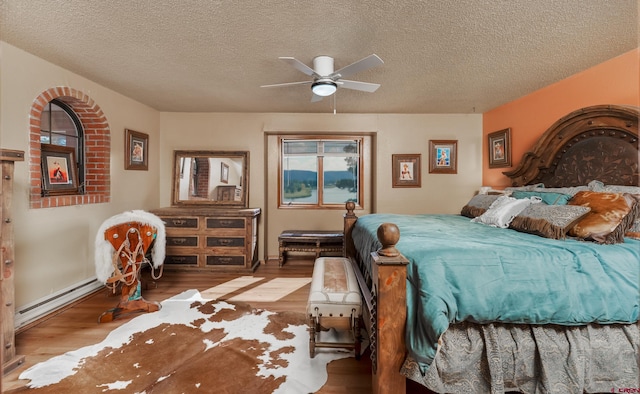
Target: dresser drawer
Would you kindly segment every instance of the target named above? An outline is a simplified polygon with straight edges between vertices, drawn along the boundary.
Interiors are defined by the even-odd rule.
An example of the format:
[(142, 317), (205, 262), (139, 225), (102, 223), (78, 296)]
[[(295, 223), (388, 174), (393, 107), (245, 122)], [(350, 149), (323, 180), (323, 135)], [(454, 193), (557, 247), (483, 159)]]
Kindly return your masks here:
[(223, 228), (239, 228), (243, 229), (245, 226), (245, 220), (242, 218), (206, 218), (206, 226), (208, 229)]
[(198, 223), (200, 218), (194, 218), (166, 217), (161, 218), (165, 223), (165, 227), (172, 228), (181, 228), (196, 229), (199, 227)]
[(245, 237), (206, 237), (206, 243), (207, 247), (245, 247)]
[(245, 266), (245, 256), (217, 255), (210, 255), (206, 257), (206, 266)]
[(167, 269), (187, 271), (231, 272), (252, 272), (258, 267), (259, 261), (257, 250), (258, 242), (258, 218), (260, 214), (260, 209), (254, 208), (246, 208), (240, 209), (204, 206), (186, 206), (160, 208), (153, 212), (165, 222), (166, 232), (166, 252), (165, 265)]
[(164, 262), (165, 264), (185, 266), (198, 266), (198, 255), (167, 255)]
[(185, 247), (198, 247), (198, 236), (166, 236), (166, 246)]

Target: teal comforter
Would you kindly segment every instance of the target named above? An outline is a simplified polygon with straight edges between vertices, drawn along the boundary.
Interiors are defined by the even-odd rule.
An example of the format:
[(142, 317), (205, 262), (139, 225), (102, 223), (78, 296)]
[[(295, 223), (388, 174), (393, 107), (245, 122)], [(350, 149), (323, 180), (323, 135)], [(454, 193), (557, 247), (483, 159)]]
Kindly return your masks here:
[(638, 321), (640, 298), (640, 241), (628, 239), (623, 244), (602, 245), (574, 240), (553, 240), (508, 229), (502, 229), (471, 222), (469, 218), (457, 215), (417, 215), (371, 214), (358, 219), (352, 236), (361, 256), (366, 256), (380, 246), (376, 238), (377, 227), (385, 221), (398, 224), (401, 236), (397, 247), (409, 261), (407, 287), (407, 320), (406, 341), (409, 354), (426, 368), (435, 358), (438, 340), (451, 323), (466, 321), (481, 323), (495, 322), (533, 324), (581, 325), (589, 323), (630, 323)]

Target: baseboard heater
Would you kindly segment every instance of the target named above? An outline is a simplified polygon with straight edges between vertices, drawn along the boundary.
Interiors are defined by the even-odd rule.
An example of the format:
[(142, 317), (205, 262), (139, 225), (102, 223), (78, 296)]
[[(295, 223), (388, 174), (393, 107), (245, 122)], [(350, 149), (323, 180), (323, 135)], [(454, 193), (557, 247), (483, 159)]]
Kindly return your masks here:
[(15, 312), (15, 328), (18, 329), (63, 307), (70, 303), (79, 299), (105, 286), (94, 277), (83, 282), (78, 283), (35, 301), (23, 307)]

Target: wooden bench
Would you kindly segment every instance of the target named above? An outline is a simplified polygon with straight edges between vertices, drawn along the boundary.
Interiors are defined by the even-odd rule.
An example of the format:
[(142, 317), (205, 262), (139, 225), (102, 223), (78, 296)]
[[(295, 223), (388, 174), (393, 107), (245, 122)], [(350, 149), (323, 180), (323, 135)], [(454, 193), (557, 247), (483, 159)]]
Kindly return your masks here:
[(360, 359), (361, 349), (360, 321), (362, 317), (362, 299), (354, 269), (350, 260), (343, 257), (323, 257), (315, 260), (309, 296), (307, 306), (307, 310), (310, 338), (310, 357), (314, 358), (316, 347), (343, 348), (354, 350), (356, 360)]
[(279, 266), (282, 267), (285, 262), (287, 252), (314, 252), (316, 259), (320, 257), (322, 253), (334, 253), (341, 256), (343, 253), (343, 246), (344, 236), (342, 231), (327, 231), (305, 230), (286, 230), (279, 235)]

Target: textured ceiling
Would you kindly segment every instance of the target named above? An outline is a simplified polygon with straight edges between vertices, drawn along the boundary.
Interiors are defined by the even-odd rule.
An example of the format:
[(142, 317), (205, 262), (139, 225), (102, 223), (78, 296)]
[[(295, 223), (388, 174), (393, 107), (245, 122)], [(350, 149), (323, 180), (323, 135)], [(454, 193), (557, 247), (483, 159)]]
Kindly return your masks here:
[(200, 112), (333, 112), (333, 97), (312, 104), (309, 85), (262, 89), (260, 85), (305, 80), (310, 78), (277, 58), (290, 55), (310, 66), (315, 55), (334, 56), (336, 70), (373, 53), (385, 60), (381, 66), (353, 75), (348, 79), (382, 84), (375, 94), (339, 89), (335, 101), (338, 113), (459, 113), (484, 112), (638, 47), (638, 0), (458, 0), (454, 1), (328, 0), (322, 1), (178, 0), (0, 0), (0, 39), (161, 111)]

